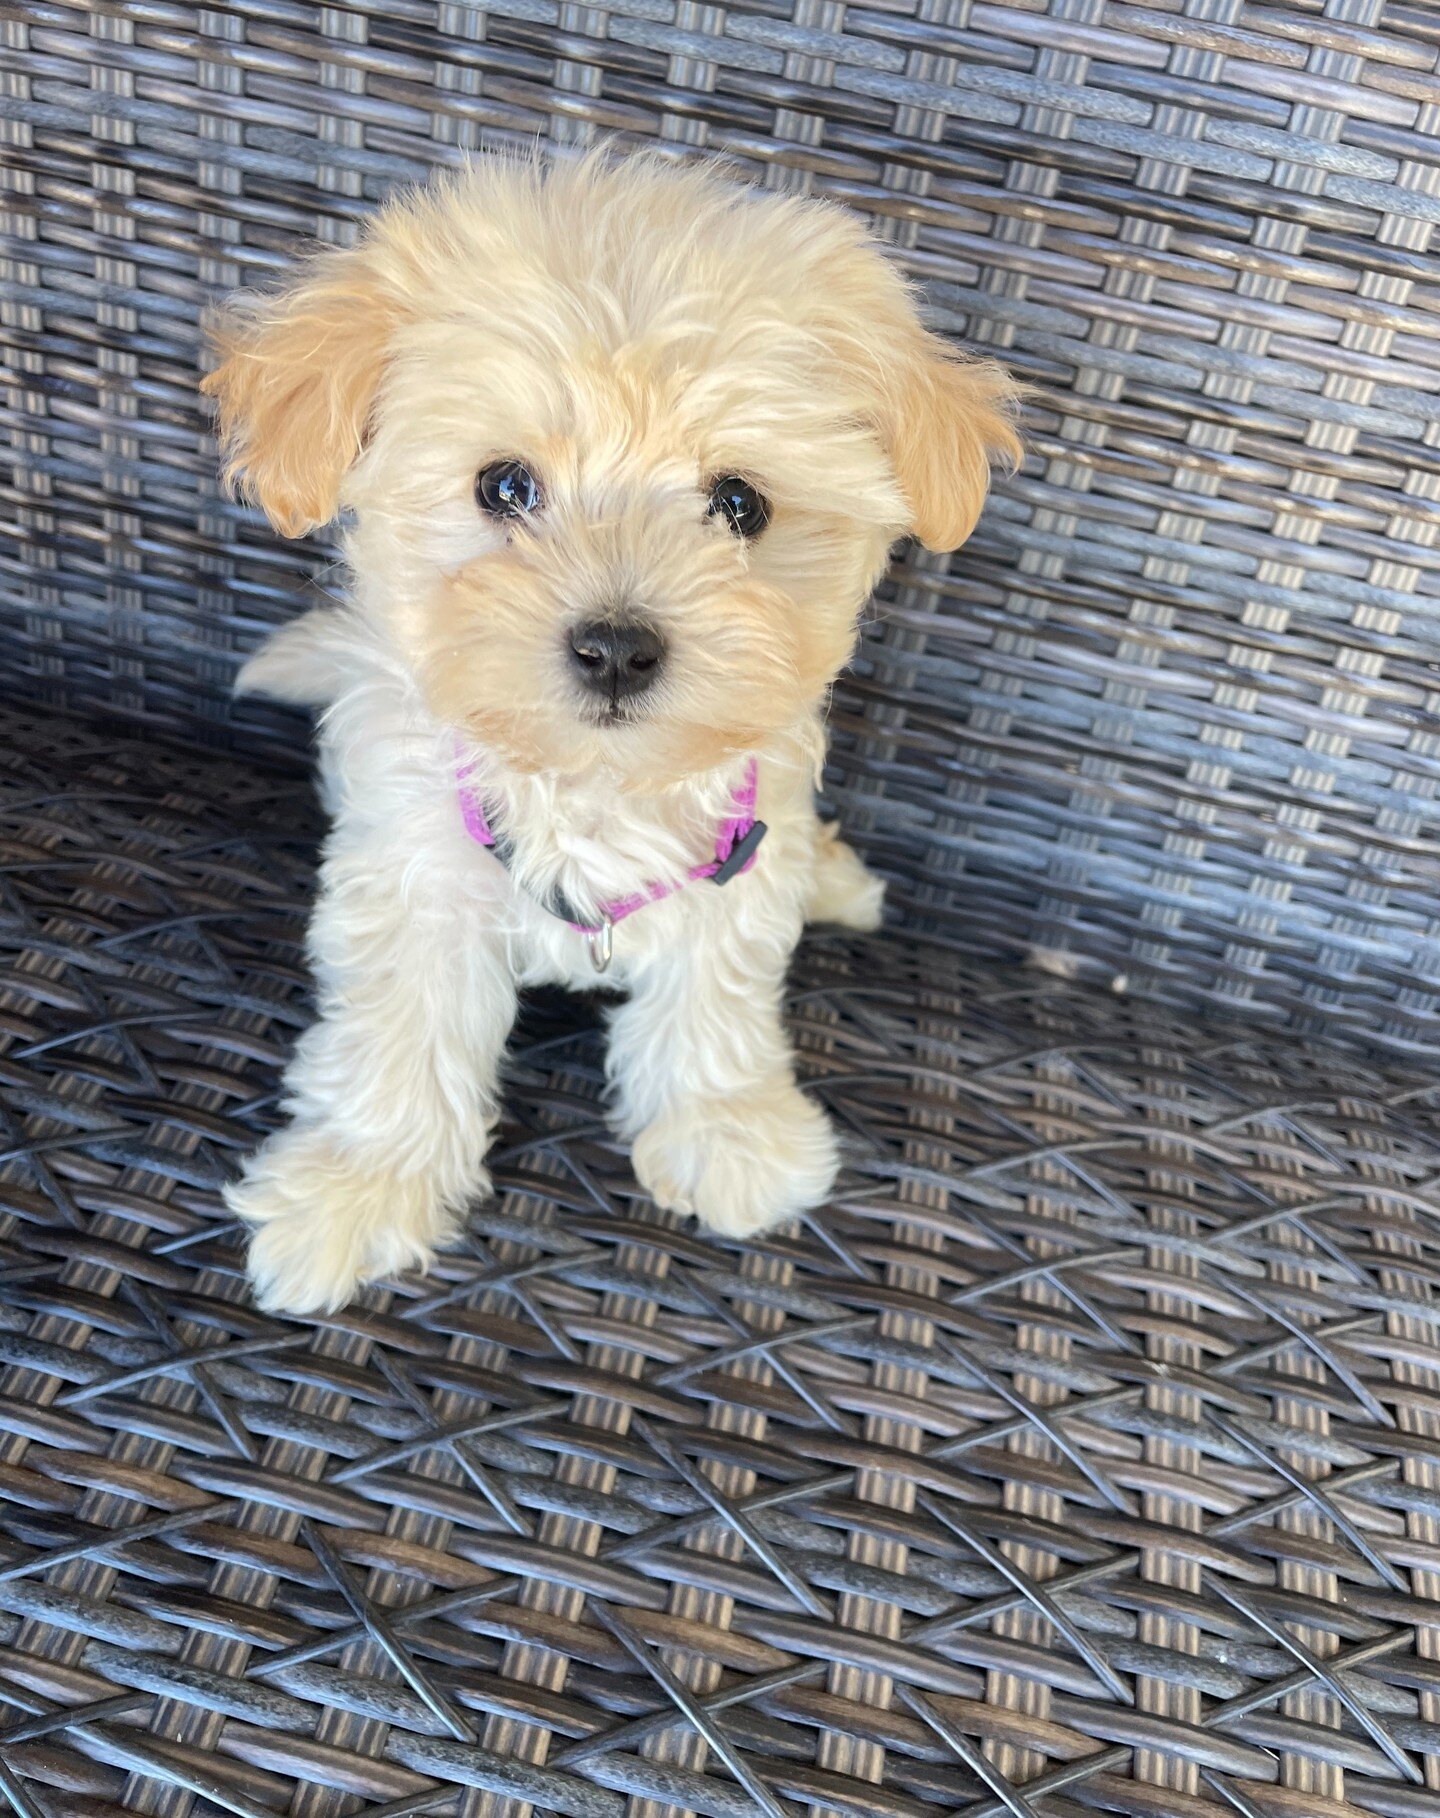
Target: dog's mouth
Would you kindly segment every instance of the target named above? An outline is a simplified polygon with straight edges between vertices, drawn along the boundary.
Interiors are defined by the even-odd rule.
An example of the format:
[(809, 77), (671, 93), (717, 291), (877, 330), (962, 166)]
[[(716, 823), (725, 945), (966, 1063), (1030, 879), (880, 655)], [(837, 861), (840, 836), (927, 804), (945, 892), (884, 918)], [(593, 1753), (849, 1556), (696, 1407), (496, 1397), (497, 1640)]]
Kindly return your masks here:
[(599, 730), (615, 730), (637, 726), (654, 717), (652, 704), (647, 702), (615, 700), (582, 703), (579, 709), (579, 718), (585, 726)]

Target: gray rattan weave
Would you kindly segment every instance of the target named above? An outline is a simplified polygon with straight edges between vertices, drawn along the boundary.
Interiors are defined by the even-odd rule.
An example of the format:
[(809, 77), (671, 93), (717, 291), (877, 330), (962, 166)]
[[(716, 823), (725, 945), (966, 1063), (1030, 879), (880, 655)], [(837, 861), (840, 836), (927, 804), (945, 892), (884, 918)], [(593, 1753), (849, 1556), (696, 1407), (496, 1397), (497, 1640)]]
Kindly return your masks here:
[(275, 1064), (307, 1010), (302, 952), (310, 810), (304, 787), (12, 715), (0, 725), (6, 1133), (12, 1227), (0, 1245), (0, 1782), (26, 1818), (220, 1810), (240, 1814), (439, 1810), (604, 1818), (675, 1808), (727, 1818), (781, 1810), (917, 1818), (930, 1814), (1436, 1818), (1440, 1775), (1440, 1314), (1440, 1085), (1433, 1071), (1284, 1043), (1042, 977), (953, 967), (924, 944), (813, 942), (792, 1005), (810, 1085), (850, 1132), (851, 1160), (838, 1201), (795, 1234), (746, 1248), (703, 1240), (648, 1205), (599, 1116), (599, 1031), (565, 1005), (534, 1004), (517, 1041), (491, 1201), (458, 1254), (319, 1326), (260, 1317), (241, 1289), (237, 1235), (217, 1215), (215, 1184), (274, 1119)]
[[(839, 1814), (840, 1818), (1440, 1818), (1440, 947), (1436, 851), (1440, 12), (1429, 2), (790, 0), (237, 5), (0, 3), (0, 327), (8, 352), (0, 625), (0, 753), (0, 1793), (23, 1818), (342, 1818)], [(517, 1036), (490, 1201), (458, 1252), (321, 1323), (268, 1319), (250, 1305), (217, 1187), (277, 1117), (278, 1068), (310, 1008), (301, 939), (316, 835), (299, 721), (227, 697), (237, 659), (323, 579), (323, 550), (279, 545), (221, 495), (195, 385), (202, 301), (277, 268), (307, 236), (340, 241), (386, 188), (490, 141), (584, 142), (604, 130), (732, 157), (771, 184), (816, 187), (869, 212), (928, 291), (936, 321), (1000, 352), (1035, 386), (1029, 459), (955, 563), (902, 562), (836, 705), (832, 793), (909, 923), (870, 942), (808, 941), (791, 997), (807, 1082), (848, 1133), (842, 1192), (798, 1230), (748, 1248), (706, 1240), (648, 1204), (603, 1122), (596, 1015), (542, 999)], [(1067, 950), (1097, 990), (991, 958), (1028, 947)]]
[(440, 0), (329, 7), (284, 0), (212, 8), (7, 0), (5, 321), (15, 372), (7, 413), (17, 469), (6, 482), (4, 665), (30, 696), (71, 709), (120, 711), (169, 733), (198, 719), (275, 729), (225, 698), (237, 655), (304, 593), (316, 553), (280, 547), (222, 499), (195, 385), (200, 307), (219, 288), (267, 277), (308, 236), (341, 241), (385, 189), (492, 140), (578, 141), (613, 131), (738, 158), (772, 185), (815, 187), (868, 211), (930, 293), (937, 322), (1001, 353), (1036, 386), (1031, 458), (952, 571), (922, 560), (904, 567), (837, 714), (836, 799), (938, 930), (999, 947), (1064, 947), (1176, 997), (1211, 996), (1411, 1045), (1431, 1039), (1438, 1011), (1436, 613), (1440, 598), (1440, 270), (1432, 244), (1440, 216), (1440, 10), (1377, 0), (1179, 3), (770, 0), (733, 7), (650, 0), (583, 7), (542, 0), (483, 8)]

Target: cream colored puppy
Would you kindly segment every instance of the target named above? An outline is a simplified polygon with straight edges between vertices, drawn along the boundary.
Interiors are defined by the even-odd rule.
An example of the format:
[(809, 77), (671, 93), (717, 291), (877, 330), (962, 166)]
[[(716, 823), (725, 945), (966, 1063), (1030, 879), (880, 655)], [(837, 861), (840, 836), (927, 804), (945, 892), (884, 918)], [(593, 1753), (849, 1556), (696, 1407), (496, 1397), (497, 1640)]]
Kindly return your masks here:
[(231, 478), (288, 537), (347, 515), (348, 604), (309, 614), (271, 639), (245, 670), (241, 685), (324, 707), (320, 736), (331, 831), (310, 933), (321, 1006), (287, 1073), (289, 1125), (251, 1158), (228, 1203), (253, 1229), (250, 1269), (262, 1305), (295, 1311), (338, 1307), (366, 1280), (425, 1263), (488, 1184), (484, 1161), (517, 990), (532, 983), (612, 984), (629, 994), (611, 1020), (609, 1063), (618, 1128), (632, 1141), (636, 1175), (657, 1202), (728, 1234), (755, 1233), (826, 1199), (838, 1166), (832, 1127), (797, 1086), (780, 1007), (785, 968), (806, 916), (870, 928), (879, 921), (881, 886), (816, 819), (812, 794), (827, 696), (894, 539), (910, 531), (937, 551), (959, 546), (981, 510), (992, 461), (1016, 458), (1012, 387), (999, 366), (961, 358), (922, 328), (906, 285), (853, 217), (833, 206), (745, 190), (702, 168), (607, 156), (548, 166), (490, 161), (390, 203), (351, 250), (318, 253), (273, 294), (236, 298), (212, 325), (220, 362), (210, 378)]

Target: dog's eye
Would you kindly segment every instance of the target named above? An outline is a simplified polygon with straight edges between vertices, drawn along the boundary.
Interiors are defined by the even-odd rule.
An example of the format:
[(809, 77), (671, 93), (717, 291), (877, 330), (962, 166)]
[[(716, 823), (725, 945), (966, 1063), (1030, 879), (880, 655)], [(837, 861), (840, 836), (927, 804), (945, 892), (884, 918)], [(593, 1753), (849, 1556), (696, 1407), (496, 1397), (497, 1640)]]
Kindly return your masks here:
[(541, 489), (534, 475), (517, 459), (505, 459), (493, 463), (480, 471), (476, 481), (476, 498), (482, 510), (496, 519), (512, 519), (525, 517), (536, 511), (541, 504)]
[(726, 475), (712, 482), (708, 504), (709, 514), (724, 519), (731, 530), (744, 539), (758, 537), (765, 529), (770, 519), (770, 504), (747, 480), (735, 475)]

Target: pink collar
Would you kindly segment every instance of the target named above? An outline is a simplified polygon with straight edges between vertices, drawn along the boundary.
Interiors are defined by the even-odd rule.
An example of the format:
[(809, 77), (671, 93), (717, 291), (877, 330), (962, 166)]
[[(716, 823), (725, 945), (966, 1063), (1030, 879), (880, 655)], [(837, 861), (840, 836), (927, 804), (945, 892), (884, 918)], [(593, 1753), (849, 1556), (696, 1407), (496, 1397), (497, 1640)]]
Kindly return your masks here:
[[(694, 866), (677, 880), (648, 882), (639, 893), (599, 905), (600, 923), (585, 922), (558, 891), (539, 906), (590, 939), (591, 958), (602, 973), (610, 963), (612, 926), (653, 903), (672, 896), (692, 882), (708, 879), (720, 886), (751, 867), (767, 828), (756, 816), (758, 766), (753, 756), (732, 794), (729, 813), (716, 831), (714, 859)], [(471, 780), (474, 762), (462, 762), (457, 770), (458, 799), (466, 831), (477, 843), (492, 850), (508, 870), (513, 850), (503, 835), (494, 832), (481, 796)]]

